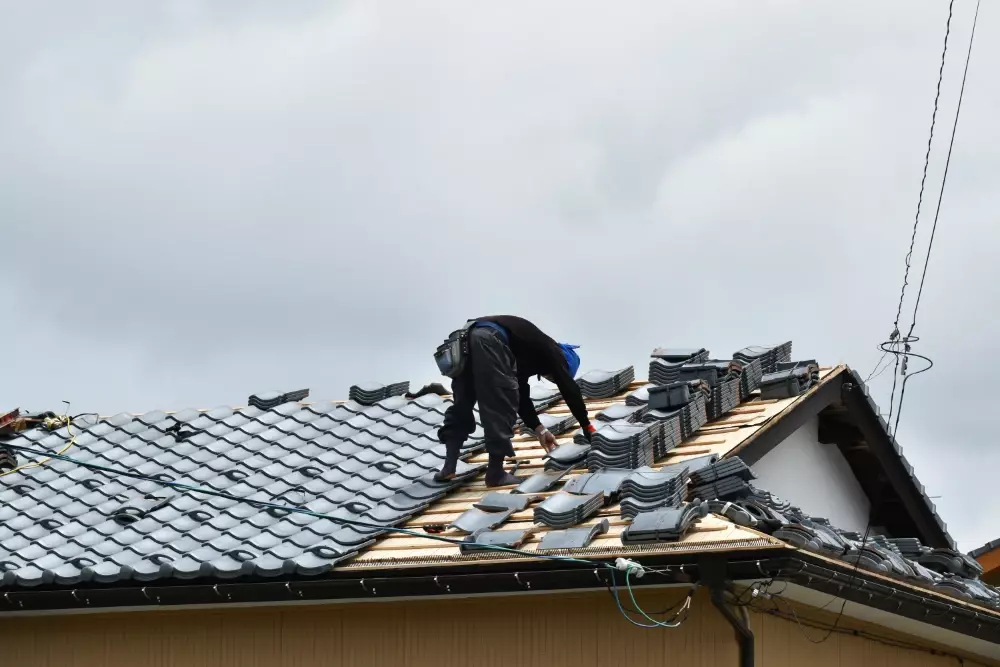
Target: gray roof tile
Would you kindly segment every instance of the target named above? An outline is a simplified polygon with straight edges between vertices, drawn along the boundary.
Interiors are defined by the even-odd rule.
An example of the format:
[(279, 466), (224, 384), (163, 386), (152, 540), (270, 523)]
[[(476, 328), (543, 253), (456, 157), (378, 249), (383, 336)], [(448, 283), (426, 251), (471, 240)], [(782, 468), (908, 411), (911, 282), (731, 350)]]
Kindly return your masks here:
[[(403, 522), (454, 486), (435, 483), (429, 477), (442, 461), (443, 449), (435, 437), (450, 399), (431, 394), (412, 400), (396, 395), (369, 407), (356, 402), (284, 403), (271, 410), (222, 407), (207, 411), (190, 409), (170, 414), (159, 410), (141, 415), (122, 413), (94, 422), (74, 424), (75, 441), (66, 454), (82, 462), (132, 470), (145, 476), (223, 491), (247, 499), (285, 504), (375, 526), (346, 525), (331, 519), (256, 506), (251, 503), (174, 489), (160, 482), (123, 477), (57, 459), (6, 477), (0, 483), (0, 568), (3, 586), (74, 585), (89, 581), (101, 583), (179, 579), (320, 574), (370, 544), (386, 527)], [(51, 433), (40, 429), (25, 431), (7, 444), (57, 452), (68, 444), (66, 428)], [(19, 452), (21, 464), (37, 457)], [(478, 468), (462, 466), (460, 473), (478, 473)]]

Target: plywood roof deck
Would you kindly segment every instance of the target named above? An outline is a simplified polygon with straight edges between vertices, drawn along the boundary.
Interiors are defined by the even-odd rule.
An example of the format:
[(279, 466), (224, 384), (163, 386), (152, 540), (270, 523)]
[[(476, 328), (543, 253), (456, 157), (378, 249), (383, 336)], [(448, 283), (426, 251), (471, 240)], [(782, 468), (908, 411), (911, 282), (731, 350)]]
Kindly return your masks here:
[[(782, 542), (753, 530), (737, 526), (721, 517), (711, 515), (700, 520), (680, 542), (635, 547), (622, 545), (620, 536), (630, 520), (621, 517), (618, 502), (603, 508), (582, 526), (593, 525), (606, 518), (610, 524), (609, 532), (595, 539), (585, 551), (591, 557), (598, 552), (619, 553), (635, 550), (645, 553), (665, 553), (745, 548), (788, 547)], [(748, 441), (774, 419), (803, 399), (804, 395), (795, 398), (776, 400), (762, 400), (756, 397), (740, 405), (720, 419), (708, 423), (657, 462), (655, 467), (678, 463), (708, 454), (727, 455)], [(398, 533), (391, 533), (337, 569), (382, 568), (398, 565), (469, 563), (479, 559), (497, 563), (496, 553), (461, 555), (458, 547), (437, 540)], [(403, 527), (419, 531), (430, 526), (447, 526), (488, 492), (482, 476), (465, 484), (433, 504)], [(513, 440), (519, 476), (527, 476), (543, 470), (545, 453), (533, 435), (518, 435)], [(526, 510), (516, 513), (498, 529), (509, 530), (535, 529), (521, 549), (527, 552), (533, 552), (549, 528), (532, 523), (533, 512), (530, 505)], [(586, 399), (588, 413), (592, 420), (598, 412), (614, 404), (623, 402), (628, 394), (647, 383), (637, 381), (611, 399)], [(571, 413), (568, 406), (561, 401), (543, 412), (559, 415)], [(844, 367), (822, 367), (820, 385)], [(575, 471), (567, 474), (550, 495), (584, 471)], [(559, 444), (571, 442), (578, 428), (557, 438)], [(486, 463), (488, 454), (480, 453), (471, 458), (471, 462)], [(456, 531), (445, 531), (442, 535), (460, 540), (464, 535)], [(496, 490), (508, 490), (514, 487), (502, 487)]]

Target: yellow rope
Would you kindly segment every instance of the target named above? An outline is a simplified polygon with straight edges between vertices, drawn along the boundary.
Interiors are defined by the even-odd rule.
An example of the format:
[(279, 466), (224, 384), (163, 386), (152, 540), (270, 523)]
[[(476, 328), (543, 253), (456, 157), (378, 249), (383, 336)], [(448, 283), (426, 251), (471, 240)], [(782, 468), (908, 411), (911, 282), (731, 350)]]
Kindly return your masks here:
[[(71, 433), (72, 419), (67, 415), (51, 418), (45, 418), (43, 421), (43, 426), (51, 431), (59, 428), (65, 426), (70, 437), (66, 445), (56, 455), (61, 455), (68, 451), (75, 443), (76, 434)], [(47, 457), (39, 461), (25, 464), (14, 468), (6, 472), (0, 473), (0, 478), (9, 475), (28, 469), (41, 466), (51, 460), (51, 457)]]

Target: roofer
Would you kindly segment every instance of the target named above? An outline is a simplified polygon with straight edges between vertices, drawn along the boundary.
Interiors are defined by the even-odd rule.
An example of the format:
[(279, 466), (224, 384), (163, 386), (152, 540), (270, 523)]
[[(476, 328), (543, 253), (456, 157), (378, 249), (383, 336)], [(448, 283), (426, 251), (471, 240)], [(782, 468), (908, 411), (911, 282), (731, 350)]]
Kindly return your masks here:
[(518, 484), (520, 479), (504, 470), (504, 458), (515, 454), (511, 441), (517, 416), (532, 430), (546, 453), (557, 445), (554, 435), (542, 426), (530, 396), (528, 378), (533, 375), (543, 376), (556, 385), (588, 438), (593, 431), (580, 389), (574, 379), (581, 363), (575, 346), (558, 343), (524, 318), (509, 315), (483, 317), (470, 320), (438, 349), (435, 358), (442, 373), (452, 377), (453, 403), (447, 410), (437, 438), (446, 446), (445, 462), (435, 479), (444, 480), (454, 477), (462, 446), (476, 428), (473, 406), (478, 402), (489, 460), (485, 484), (490, 487)]

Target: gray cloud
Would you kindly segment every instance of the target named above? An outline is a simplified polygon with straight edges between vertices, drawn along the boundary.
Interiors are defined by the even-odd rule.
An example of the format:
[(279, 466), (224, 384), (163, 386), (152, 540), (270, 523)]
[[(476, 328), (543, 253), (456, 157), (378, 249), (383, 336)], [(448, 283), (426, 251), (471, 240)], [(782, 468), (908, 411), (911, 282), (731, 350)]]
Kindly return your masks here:
[[(5, 3), (0, 24), (0, 218), (6, 252), (0, 266), (0, 295), (8, 305), (0, 339), (8, 353), (0, 404), (58, 408), (58, 400), (105, 412), (241, 402), (253, 390), (310, 386), (315, 395), (342, 396), (353, 381), (433, 378), (429, 351), (462, 317), (489, 312), (513, 312), (533, 318), (556, 336), (581, 344), (585, 368), (641, 364), (652, 346), (699, 344), (723, 355), (750, 343), (794, 339), (797, 355), (872, 370), (892, 324), (920, 176), (945, 15), (941, 3), (741, 2), (608, 6), (598, 3), (428, 3), (108, 2), (85, 9), (72, 2)], [(937, 367), (910, 384), (899, 439), (964, 548), (997, 536), (977, 506), (990, 508), (990, 408), (998, 394), (984, 379), (995, 373), (997, 200), (1000, 133), (993, 119), (999, 93), (987, 84), (1000, 52), (988, 35), (994, 16), (985, 11), (917, 332)], [(927, 201), (936, 195), (973, 3), (958, 2)], [(872, 387), (883, 404), (888, 396), (887, 372)], [(926, 217), (918, 241), (925, 249), (931, 221)]]

